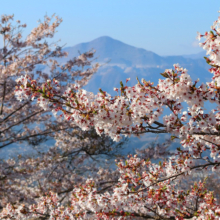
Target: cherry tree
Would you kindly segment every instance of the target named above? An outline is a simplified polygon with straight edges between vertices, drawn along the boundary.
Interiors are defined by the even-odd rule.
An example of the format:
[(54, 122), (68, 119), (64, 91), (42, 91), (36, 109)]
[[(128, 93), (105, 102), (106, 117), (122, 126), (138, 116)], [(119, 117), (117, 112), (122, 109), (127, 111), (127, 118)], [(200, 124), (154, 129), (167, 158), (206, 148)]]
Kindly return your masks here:
[[(62, 201), (65, 202), (70, 196), (74, 186), (86, 181), (87, 178), (94, 178), (97, 184), (105, 185), (105, 187), (112, 187), (112, 184), (118, 183), (119, 171), (115, 170), (111, 163), (113, 163), (115, 158), (123, 158), (121, 151), (128, 139), (124, 139), (118, 143), (113, 143), (113, 140), (103, 135), (99, 136), (94, 130), (88, 131), (82, 131), (78, 128), (71, 131), (67, 130), (56, 133), (55, 139), (57, 143), (47, 151), (42, 153), (40, 149), (38, 154), (23, 156), (19, 155), (18, 158), (11, 158), (0, 163), (1, 178), (0, 185), (0, 205), (2, 208), (9, 202), (15, 205), (21, 202), (26, 205), (34, 203), (38, 200), (38, 198), (45, 195), (49, 191), (55, 192), (62, 197)], [(136, 152), (139, 156), (144, 159), (148, 158), (159, 159), (171, 154), (168, 150), (170, 144), (169, 140), (161, 145), (155, 141), (152, 145), (147, 148), (141, 149), (137, 149)]]
[[(60, 120), (55, 120), (50, 113), (52, 106), (44, 111), (34, 100), (26, 99), (25, 102), (21, 102), (15, 98), (14, 92), (15, 82), (16, 79), (27, 74), (39, 82), (46, 80), (52, 80), (56, 83), (58, 79), (61, 90), (71, 83), (76, 82), (82, 87), (87, 83), (90, 78), (98, 68), (98, 63), (93, 66), (91, 64), (94, 51), (90, 51), (68, 61), (67, 63), (60, 65), (57, 59), (67, 55), (63, 50), (54, 43), (49, 43), (43, 40), (53, 37), (62, 20), (58, 17), (53, 16), (49, 19), (46, 15), (43, 22), (39, 22), (39, 26), (35, 28), (25, 39), (22, 35), (23, 29), (27, 26), (19, 21), (13, 24), (13, 16), (2, 16), (0, 29), (3, 37), (4, 46), (1, 50), (1, 62), (0, 67), (2, 71), (0, 92), (1, 96), (1, 126), (0, 147), (2, 151), (12, 144), (21, 145), (25, 141), (34, 146), (37, 152), (27, 155), (21, 155), (5, 160), (0, 160), (0, 210), (9, 202), (13, 204), (20, 202), (27, 204), (32, 204), (41, 196), (45, 195), (46, 191), (53, 191), (64, 197), (68, 197), (68, 193), (72, 190), (74, 185), (79, 183), (85, 181), (86, 176), (96, 176), (97, 181), (104, 177), (108, 180), (117, 178), (117, 175), (107, 169), (102, 172), (102, 177), (96, 173), (99, 171), (98, 164), (102, 163), (104, 169), (104, 162), (108, 168), (110, 162), (103, 159), (118, 158), (122, 147), (126, 139), (114, 144), (110, 137), (104, 135), (98, 136), (94, 130), (84, 132), (73, 123)], [(55, 146), (51, 147), (48, 151), (37, 145), (45, 140), (52, 136), (56, 142)], [(159, 154), (160, 150), (156, 152), (151, 150), (151, 155)], [(163, 153), (167, 151), (165, 147)]]
[(72, 186), (86, 180), (86, 177), (94, 175), (96, 176), (101, 163), (103, 167), (108, 167), (110, 162), (115, 158), (120, 158), (122, 147), (127, 140), (125, 139), (119, 143), (115, 143), (109, 138), (103, 135), (101, 136), (97, 135), (95, 131), (82, 132), (79, 128), (76, 128), (71, 131), (67, 130), (61, 131), (57, 133), (55, 138), (56, 142), (54, 147), (50, 147), (48, 151), (40, 151), (36, 154), (26, 155), (23, 156), (19, 154), (17, 158), (11, 158), (7, 160), (3, 160), (0, 164), (0, 207), (4, 207), (9, 202), (15, 204), (19, 202), (30, 204), (34, 202), (35, 200), (49, 191), (52, 191), (64, 196), (68, 196), (68, 193), (73, 190)]
[(98, 64), (91, 66), (91, 61), (95, 51), (90, 51), (80, 55), (76, 58), (72, 58), (65, 63), (59, 64), (57, 59), (68, 55), (56, 42), (52, 43), (46, 42), (53, 38), (58, 28), (62, 21), (62, 19), (54, 15), (51, 17), (45, 16), (44, 21), (39, 21), (39, 25), (35, 28), (26, 37), (22, 35), (27, 24), (21, 24), (20, 21), (13, 22), (13, 16), (3, 15), (0, 21), (0, 33), (3, 39), (3, 46), (0, 50), (0, 69), (1, 73), (0, 78), (0, 121), (1, 125), (0, 132), (0, 150), (12, 144), (18, 144), (25, 141), (35, 146), (44, 141), (50, 136), (53, 136), (54, 132), (68, 128), (68, 124), (61, 121), (55, 121), (50, 113), (38, 106), (34, 100), (32, 103), (30, 99), (26, 99), (25, 102), (20, 102), (15, 98), (14, 91), (16, 84), (15, 80), (20, 77), (26, 74), (35, 78), (38, 82), (46, 80), (60, 80), (61, 86), (71, 83), (76, 82), (82, 86), (86, 84), (90, 78), (97, 70)]
[[(92, 65), (94, 50), (79, 55), (79, 57), (73, 57), (65, 63), (60, 64), (58, 59), (68, 55), (56, 42), (49, 43), (57, 31), (62, 19), (54, 15), (51, 17), (45, 16), (43, 21), (39, 21), (39, 25), (35, 28), (25, 37), (23, 33), (26, 26), (19, 21), (13, 22), (14, 16), (3, 15), (0, 21), (0, 33), (3, 39), (3, 46), (0, 50), (0, 125), (0, 148), (2, 152), (11, 145), (23, 146), (24, 142), (35, 146), (35, 155), (18, 155), (18, 157), (0, 161), (0, 209), (9, 202), (14, 203), (19, 202), (33, 202), (34, 199), (44, 195), (45, 191), (49, 190), (59, 193), (69, 190), (72, 185), (83, 179), (77, 172), (82, 172), (89, 169), (82, 163), (90, 157), (90, 169), (96, 167), (91, 161), (97, 160), (97, 156), (106, 155), (110, 157), (116, 156), (123, 143), (116, 144), (108, 137), (103, 135), (100, 137), (90, 131), (83, 132), (73, 123), (60, 120), (55, 120), (51, 113), (52, 107), (44, 110), (34, 100), (26, 99), (23, 103), (16, 99), (14, 91), (17, 78), (27, 74), (39, 82), (47, 80), (59, 81), (62, 90), (70, 83), (76, 82), (83, 87), (97, 70), (99, 65), (97, 64)], [(55, 139), (56, 145), (51, 148), (47, 151), (38, 145), (51, 137)], [(71, 147), (67, 147), (67, 141)]]
[[(61, 204), (62, 199), (58, 194), (50, 192), (29, 207), (21, 204), (14, 206), (9, 203), (1, 213), (1, 218), (10, 219), (40, 218), (47, 219), (155, 219), (220, 219), (220, 206), (212, 192), (205, 189), (205, 182), (197, 182), (186, 190), (181, 189), (178, 185), (181, 180), (201, 170), (216, 172), (219, 168), (220, 136), (220, 58), (219, 54), (220, 36), (220, 16), (211, 27), (211, 31), (203, 35), (198, 33), (198, 40), (202, 37), (206, 40), (200, 44), (207, 52), (206, 62), (210, 65), (210, 71), (213, 75), (211, 82), (204, 84), (198, 85), (198, 80), (193, 82), (187, 70), (175, 64), (173, 69), (167, 69), (160, 75), (164, 76), (155, 87), (152, 83), (143, 79), (134, 86), (129, 87), (121, 82), (121, 87), (114, 89), (120, 93), (116, 96), (112, 96), (101, 90), (97, 95), (83, 89), (77, 84), (72, 84), (64, 87), (56, 80), (48, 80), (42, 83), (36, 80), (28, 74), (17, 79), (18, 86), (15, 92), (19, 100), (36, 99), (38, 104), (45, 110), (51, 109), (55, 116), (72, 123), (87, 131), (94, 127), (99, 135), (104, 134), (109, 136), (115, 141), (119, 141), (122, 136), (137, 135), (150, 132), (159, 134), (170, 133), (172, 139), (178, 139), (182, 146), (176, 153), (158, 164), (129, 154), (127, 159), (117, 161), (119, 176), (115, 183), (106, 186), (103, 181), (101, 185), (93, 178), (88, 178), (84, 183), (74, 186), (70, 196), (65, 203)], [(204, 103), (213, 103), (217, 106), (211, 111), (205, 111)], [(162, 116), (164, 106), (170, 110), (170, 115)], [(188, 105), (187, 111), (183, 111), (183, 102)]]

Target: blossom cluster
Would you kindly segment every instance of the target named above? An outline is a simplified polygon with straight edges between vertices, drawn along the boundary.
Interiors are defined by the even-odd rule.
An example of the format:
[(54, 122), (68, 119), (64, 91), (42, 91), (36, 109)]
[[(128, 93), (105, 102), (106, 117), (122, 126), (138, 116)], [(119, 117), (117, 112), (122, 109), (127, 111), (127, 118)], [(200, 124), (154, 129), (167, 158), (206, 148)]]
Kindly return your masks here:
[[(193, 157), (199, 157), (201, 153), (208, 149), (211, 157), (215, 162), (219, 160), (219, 153), (220, 149), (218, 145), (219, 141), (220, 122), (219, 103), (219, 90), (216, 86), (216, 77), (206, 85), (202, 84), (197, 87), (197, 81), (193, 82), (186, 69), (181, 68), (178, 64), (174, 64), (174, 69), (167, 69), (162, 75), (165, 79), (159, 80), (158, 85), (153, 86), (153, 83), (143, 80), (132, 87), (128, 87), (121, 82), (121, 95), (116, 96), (112, 96), (101, 90), (97, 95), (80, 88), (76, 83), (66, 88), (64, 92), (59, 89), (59, 82), (55, 81), (41, 84), (27, 75), (17, 80), (20, 86), (15, 92), (20, 100), (37, 97), (38, 104), (45, 109), (52, 108), (55, 115), (62, 110), (61, 118), (63, 116), (66, 120), (70, 121), (84, 130), (88, 130), (94, 126), (98, 134), (104, 133), (116, 141), (120, 140), (121, 135), (139, 134), (148, 132), (157, 133), (171, 133), (174, 138), (179, 138), (183, 147), (188, 147), (192, 153)], [(217, 108), (209, 112), (205, 112), (204, 105), (205, 102), (217, 103)], [(164, 107), (168, 107), (171, 113), (170, 115), (165, 115), (160, 123), (159, 119), (163, 113)], [(188, 110), (183, 112), (183, 103), (188, 104)], [(209, 40), (204, 43), (208, 44)], [(210, 69), (213, 73), (213, 68)]]
[(61, 199), (56, 193), (51, 193), (39, 199), (37, 203), (28, 207), (24, 205), (12, 205), (8, 204), (1, 213), (0, 216), (3, 219), (26, 219), (40, 217), (44, 217), (50, 219), (133, 219), (137, 217), (142, 217), (148, 219), (157, 219), (158, 217), (168, 219), (172, 218), (179, 219), (191, 218), (194, 219), (218, 219), (220, 216), (220, 207), (217, 203), (212, 192), (207, 191), (203, 182), (196, 183), (186, 192), (178, 188), (178, 181), (173, 181), (177, 172), (171, 161), (158, 164), (153, 164), (149, 161), (143, 160), (135, 156), (129, 156), (125, 162), (121, 161), (117, 163), (119, 174), (118, 182), (109, 186), (111, 190), (106, 191), (105, 186), (101, 187), (92, 179), (87, 179), (85, 183), (79, 186), (75, 186), (68, 201), (69, 206), (64, 206), (60, 204)]
[[(58, 42), (48, 42), (48, 38), (53, 38), (62, 21), (58, 16), (52, 15), (51, 17), (45, 16), (43, 21), (39, 21), (38, 25), (26, 36), (24, 31), (27, 25), (20, 22), (19, 20), (14, 21), (14, 15), (3, 15), (0, 19), (0, 33), (2, 41), (0, 52), (0, 148), (1, 152), (0, 169), (0, 210), (9, 202), (13, 204), (18, 202), (31, 203), (37, 198), (43, 195), (45, 191), (50, 191), (61, 192), (71, 188), (73, 184), (82, 179), (76, 172), (71, 172), (74, 168), (64, 169), (68, 164), (76, 167), (82, 164), (89, 156), (85, 152), (87, 149), (92, 154), (91, 145), (86, 145), (86, 141), (75, 141), (79, 145), (71, 144), (72, 149), (65, 148), (63, 142), (59, 138), (59, 132), (65, 134), (66, 140), (72, 136), (72, 131), (75, 126), (69, 123), (54, 119), (49, 108), (46, 111), (34, 101), (27, 98), (25, 102), (21, 102), (14, 96), (14, 90), (17, 84), (16, 82), (18, 78), (23, 78), (27, 74), (39, 82), (55, 82), (59, 81), (60, 85), (58, 89), (62, 91), (67, 84), (75, 82), (82, 86), (86, 85), (88, 81), (98, 68), (98, 64), (91, 65), (95, 51), (92, 50), (81, 54), (77, 57), (71, 57), (63, 48), (58, 46)], [(48, 147), (43, 146), (45, 141), (52, 138), (59, 142), (59, 147), (55, 146), (48, 151)], [(96, 139), (90, 140), (91, 144), (99, 146), (101, 140), (106, 142), (111, 138), (105, 137), (100, 137)], [(106, 144), (102, 149), (94, 151), (98, 155), (102, 152), (107, 152)], [(72, 160), (72, 165), (68, 160), (76, 154), (74, 150), (78, 151), (80, 155)], [(80, 138), (81, 132), (76, 129), (75, 137), (77, 132)], [(63, 58), (63, 62), (59, 63), (57, 58)], [(12, 144), (14, 150), (9, 150)], [(59, 182), (63, 176), (63, 182)], [(53, 88), (53, 93), (57, 90)], [(17, 155), (19, 151), (22, 155)], [(63, 156), (68, 153), (71, 155)], [(91, 169), (95, 167), (92, 164)], [(66, 171), (65, 175), (62, 170)]]
[[(32, 30), (25, 38), (24, 31), (26, 24), (21, 24), (20, 20), (13, 22), (14, 16), (10, 15), (3, 15), (0, 21), (0, 32), (4, 43), (2, 48), (0, 48), (0, 94), (1, 98), (0, 111), (0, 122), (1, 126), (0, 131), (0, 148), (6, 148), (12, 144), (26, 141), (34, 143), (43, 139), (42, 137), (47, 137), (54, 134), (54, 132), (63, 129), (64, 123), (53, 120), (53, 117), (41, 108), (36, 102), (32, 102), (28, 99), (22, 103), (15, 98), (14, 91), (16, 84), (16, 79), (24, 77), (27, 74), (39, 82), (57, 80), (62, 84), (61, 89), (68, 83), (76, 82), (82, 86), (86, 84), (91, 77), (97, 70), (98, 64), (91, 66), (92, 58), (95, 51), (91, 51), (82, 54), (77, 57), (71, 57), (65, 58), (68, 53), (56, 44), (58, 43), (48, 43), (46, 39), (54, 37), (55, 34), (62, 21), (62, 19), (54, 15), (50, 17), (45, 16), (43, 21), (40, 21), (37, 27)], [(67, 61), (62, 64), (58, 63), (57, 59), (62, 57)]]

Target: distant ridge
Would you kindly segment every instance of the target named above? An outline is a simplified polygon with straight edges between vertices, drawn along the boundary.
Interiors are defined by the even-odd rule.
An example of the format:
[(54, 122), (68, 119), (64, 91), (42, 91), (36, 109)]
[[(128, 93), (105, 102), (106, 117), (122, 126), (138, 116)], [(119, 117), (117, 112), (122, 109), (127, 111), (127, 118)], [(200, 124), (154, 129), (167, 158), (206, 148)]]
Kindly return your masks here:
[(206, 51), (201, 51), (203, 52), (200, 52), (196, 54), (187, 55), (183, 55), (184, 58), (198, 59), (203, 59), (204, 56), (208, 56), (206, 55)]
[(133, 66), (147, 66), (145, 67), (171, 65), (173, 61), (177, 60), (182, 63), (189, 63), (189, 59), (196, 59), (203, 56), (200, 53), (198, 54), (178, 56), (160, 56), (153, 52), (141, 48), (137, 48), (133, 46), (124, 43), (120, 41), (107, 36), (103, 36), (93, 40), (89, 42), (83, 43), (78, 44), (72, 47), (67, 47), (63, 49), (68, 52), (70, 57), (76, 56), (81, 53), (94, 49), (96, 50), (96, 54), (99, 62), (107, 62), (110, 58), (112, 64), (118, 63)]
[(72, 56), (77, 55), (78, 51), (82, 53), (87, 51), (93, 48), (97, 51), (96, 55), (98, 58), (100, 63), (101, 62), (105, 62), (110, 58), (112, 63), (117, 63), (129, 65), (141, 65), (145, 64), (146, 65), (148, 64), (155, 65), (159, 62), (160, 63), (162, 62), (161, 57), (156, 54), (150, 51), (149, 51), (139, 48), (134, 47), (112, 38), (107, 36), (103, 36), (89, 42), (85, 43), (78, 44), (73, 47), (71, 47), (65, 48), (65, 51), (70, 52), (68, 53)]
[(139, 79), (144, 78), (147, 80), (150, 80), (157, 83), (159, 78), (161, 78), (160, 72), (161, 74), (166, 69), (173, 68), (173, 64), (178, 63), (183, 67), (189, 70), (189, 74), (192, 76), (193, 80), (199, 78), (203, 81), (205, 81), (205, 78), (211, 78), (211, 76), (208, 72), (208, 65), (201, 59), (203, 55), (199, 53), (199, 54), (179, 56), (160, 56), (154, 52), (132, 46), (124, 43), (120, 41), (107, 36), (103, 36), (89, 42), (81, 43), (76, 45), (72, 47), (67, 47), (63, 49), (69, 53), (68, 58), (63, 58), (59, 61), (62, 62), (72, 57), (78, 56), (80, 51), (80, 53), (86, 52), (94, 48), (96, 51), (95, 57), (97, 57), (97, 62), (104, 64), (99, 70), (92, 78), (86, 87), (89, 91), (97, 92), (99, 87), (110, 93), (112, 93), (114, 87), (118, 87), (121, 80), (126, 82), (126, 78), (131, 78), (130, 85), (136, 83), (136, 75)]

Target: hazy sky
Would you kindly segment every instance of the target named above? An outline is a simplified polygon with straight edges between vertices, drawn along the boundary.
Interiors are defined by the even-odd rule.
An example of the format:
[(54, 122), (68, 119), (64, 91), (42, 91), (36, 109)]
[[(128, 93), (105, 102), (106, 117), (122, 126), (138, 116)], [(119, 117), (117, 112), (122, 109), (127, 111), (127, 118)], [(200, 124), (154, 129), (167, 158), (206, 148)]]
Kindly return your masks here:
[(79, 43), (90, 41), (101, 36), (108, 36), (134, 46), (150, 50), (160, 55), (177, 55), (197, 53), (201, 51), (195, 39), (197, 31), (204, 32), (209, 30), (213, 22), (219, 16), (218, 12), (220, 8), (220, 0), (125, 0), (40, 0), (36, 1), (32, 0), (8, 0), (1, 1), (0, 14), (15, 14), (15, 20), (20, 19), (23, 23), (27, 23), (29, 32), (37, 24), (37, 20), (43, 19), (44, 14), (51, 15), (55, 13), (64, 19), (55, 39), (61, 39), (63, 44), (67, 43), (67, 46), (72, 46)]

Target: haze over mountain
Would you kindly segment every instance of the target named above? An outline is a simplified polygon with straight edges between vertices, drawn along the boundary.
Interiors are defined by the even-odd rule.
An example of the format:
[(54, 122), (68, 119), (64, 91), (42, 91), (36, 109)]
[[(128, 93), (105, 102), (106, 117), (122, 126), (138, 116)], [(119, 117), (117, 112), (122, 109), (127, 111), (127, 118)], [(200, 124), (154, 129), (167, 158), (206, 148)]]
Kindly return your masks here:
[(200, 59), (205, 57), (203, 56), (207, 56), (206, 53), (205, 49), (204, 51), (197, 53), (197, 54), (183, 55), (184, 58), (196, 59)]
[(141, 48), (137, 48), (124, 43), (107, 36), (103, 36), (86, 43), (81, 43), (71, 47), (64, 48), (69, 54), (68, 58), (64, 58), (59, 61), (63, 62), (71, 57), (77, 56), (81, 53), (94, 49), (96, 50), (95, 58), (97, 57), (96, 61), (102, 65), (97, 73), (92, 78), (89, 83), (85, 88), (90, 91), (97, 92), (99, 88), (100, 88), (112, 94), (114, 87), (119, 87), (119, 83), (121, 80), (125, 83), (126, 78), (131, 78), (129, 85), (133, 85), (136, 84), (136, 76), (140, 79), (144, 77), (147, 81), (150, 80), (156, 84), (161, 77), (160, 73), (164, 72), (165, 69), (169, 69), (173, 67), (173, 64), (178, 63), (183, 67), (189, 70), (189, 73), (194, 81), (198, 78), (204, 82), (211, 79), (211, 75), (208, 71), (209, 66), (205, 62), (203, 58), (204, 54), (203, 52), (198, 54), (178, 56), (165, 56), (167, 57), (160, 56), (153, 52)]
[[(58, 59), (60, 63), (68, 60), (69, 58), (77, 56), (81, 53), (86, 52), (92, 49), (96, 50), (95, 58), (96, 56), (98, 58), (94, 61), (103, 64), (89, 82), (85, 89), (97, 93), (99, 88), (101, 88), (111, 94), (116, 94), (113, 90), (114, 87), (120, 87), (120, 81), (126, 82), (126, 78), (132, 78), (128, 85), (135, 85), (137, 82), (136, 78), (149, 80), (157, 83), (159, 78), (163, 78), (160, 74), (166, 69), (172, 68), (174, 63), (178, 63), (183, 67), (189, 70), (189, 73), (195, 81), (198, 77), (203, 82), (210, 81), (212, 76), (208, 71), (209, 66), (205, 62), (203, 58), (205, 52), (197, 54), (178, 56), (165, 56), (167, 57), (160, 56), (153, 52), (131, 46), (119, 41), (106, 36), (105, 36), (86, 43), (81, 43), (74, 46), (64, 48), (69, 54), (67, 58)], [(129, 151), (138, 147), (145, 146), (150, 143), (155, 139), (156, 135), (152, 134), (146, 134), (139, 139), (134, 137), (130, 138)], [(15, 144), (3, 151), (0, 150), (1, 157), (6, 157), (8, 155), (26, 151), (28, 153), (34, 150), (28, 145), (24, 146), (26, 147)], [(169, 135), (159, 135), (158, 142), (163, 143), (165, 136), (168, 138)], [(44, 144), (43, 148), (54, 145), (54, 141), (50, 140), (49, 142)], [(41, 66), (37, 67), (47, 72), (47, 67)], [(172, 147), (173, 150), (176, 147)]]

